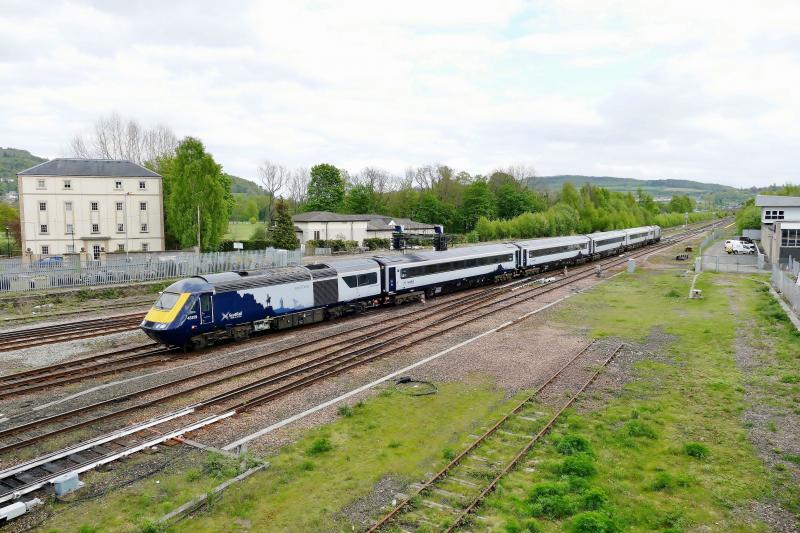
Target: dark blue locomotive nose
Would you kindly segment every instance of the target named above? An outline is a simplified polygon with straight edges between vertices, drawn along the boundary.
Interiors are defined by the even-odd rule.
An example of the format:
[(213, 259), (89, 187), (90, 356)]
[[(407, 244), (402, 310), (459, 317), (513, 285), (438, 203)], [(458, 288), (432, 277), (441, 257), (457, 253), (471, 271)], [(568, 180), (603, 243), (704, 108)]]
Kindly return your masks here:
[(173, 346), (183, 346), (192, 334), (190, 327), (187, 323), (187, 319), (197, 299), (196, 293), (207, 288), (207, 283), (198, 278), (189, 278), (175, 283), (166, 288), (145, 317), (140, 327), (151, 339), (162, 344)]

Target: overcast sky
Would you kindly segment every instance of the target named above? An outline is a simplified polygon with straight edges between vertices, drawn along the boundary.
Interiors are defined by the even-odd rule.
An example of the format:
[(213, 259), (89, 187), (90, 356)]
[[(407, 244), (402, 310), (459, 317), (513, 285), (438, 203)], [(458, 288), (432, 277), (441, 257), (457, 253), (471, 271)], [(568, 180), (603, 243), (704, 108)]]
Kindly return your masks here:
[(762, 185), (800, 180), (800, 1), (576, 1), (452, 0), (264, 2), (227, 1), (0, 1), (0, 145), (22, 148), (45, 157), (66, 156), (70, 137), (89, 128), (98, 116), (114, 112), (139, 120), (145, 126), (163, 122), (180, 136), (197, 135), (228, 172), (250, 178), (264, 158), (291, 166), (329, 162), (354, 172), (369, 164), (400, 173), (406, 166), (440, 162), (477, 174), (511, 163), (533, 164), (539, 175), (569, 173), (646, 178), (688, 178), (735, 185)]

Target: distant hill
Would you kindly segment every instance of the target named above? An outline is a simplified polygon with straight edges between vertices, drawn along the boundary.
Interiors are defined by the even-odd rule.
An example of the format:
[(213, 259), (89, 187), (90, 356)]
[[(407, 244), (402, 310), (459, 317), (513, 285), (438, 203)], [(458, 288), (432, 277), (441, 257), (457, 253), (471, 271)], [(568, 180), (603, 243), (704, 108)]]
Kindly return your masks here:
[(16, 190), (16, 174), (21, 171), (46, 161), (48, 159), (36, 156), (25, 150), (10, 148), (0, 148), (0, 178), (13, 178), (14, 188), (9, 190)]
[(231, 192), (235, 194), (238, 193), (250, 195), (262, 195), (266, 193), (259, 185), (249, 180), (232, 175), (228, 175), (232, 180)]
[(698, 200), (705, 200), (715, 205), (738, 205), (754, 194), (748, 189), (738, 189), (724, 185), (687, 180), (673, 179), (641, 180), (630, 178), (623, 178), (604, 176), (560, 175), (531, 178), (528, 181), (529, 187), (541, 190), (555, 191), (561, 189), (564, 183), (570, 182), (578, 188), (586, 183), (615, 191), (636, 193), (639, 188), (658, 200), (666, 200), (675, 195), (688, 195)]

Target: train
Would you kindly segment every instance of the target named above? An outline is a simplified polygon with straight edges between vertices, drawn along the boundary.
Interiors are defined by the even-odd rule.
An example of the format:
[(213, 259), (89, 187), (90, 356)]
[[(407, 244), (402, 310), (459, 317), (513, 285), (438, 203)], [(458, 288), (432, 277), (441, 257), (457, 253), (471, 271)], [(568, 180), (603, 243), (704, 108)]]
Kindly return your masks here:
[(261, 331), (278, 330), (319, 322), (385, 305), (402, 303), (453, 291), (516, 278), (614, 255), (659, 241), (662, 235), (660, 226), (646, 226), (629, 229), (456, 248), (443, 251), (420, 251), (404, 255), (363, 257), (299, 266), (276, 267), (253, 271), (228, 272), (200, 275), (178, 281), (167, 287), (143, 319), (140, 328), (153, 340), (164, 345), (189, 349), (200, 349), (223, 340), (241, 340)]

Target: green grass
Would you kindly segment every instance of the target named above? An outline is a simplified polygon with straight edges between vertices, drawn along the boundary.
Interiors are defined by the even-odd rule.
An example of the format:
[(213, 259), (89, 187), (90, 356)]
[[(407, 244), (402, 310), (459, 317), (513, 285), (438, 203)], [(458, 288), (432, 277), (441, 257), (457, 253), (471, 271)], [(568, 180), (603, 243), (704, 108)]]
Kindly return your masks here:
[(227, 233), (223, 237), (223, 239), (240, 241), (238, 240), (249, 240), (251, 237), (255, 229), (259, 225), (263, 227), (264, 222), (257, 222), (256, 224), (244, 223), (229, 223), (228, 229)]
[[(591, 336), (611, 337), (638, 343), (659, 340), (661, 347), (651, 348), (660, 356), (635, 363), (632, 371), (635, 378), (603, 406), (588, 412), (569, 410), (551, 435), (531, 452), (529, 459), (538, 461), (535, 472), (513, 471), (479, 511), (493, 528), (523, 531), (525, 520), (534, 520), (541, 531), (687, 531), (708, 528), (715, 531), (763, 531), (767, 529), (750, 514), (751, 501), (780, 497), (790, 511), (797, 512), (795, 498), (778, 495), (795, 491), (787, 482), (793, 462), (773, 473), (767, 471), (751, 443), (741, 416), (746, 406), (744, 395), (745, 378), (733, 359), (733, 342), (746, 317), (732, 313), (731, 299), (746, 295), (743, 300), (754, 320), (776, 322), (786, 330), (784, 339), (799, 353), (797, 341), (752, 281), (706, 274), (697, 279), (705, 299), (691, 300), (673, 294), (687, 295), (690, 280), (671, 273), (645, 272), (623, 276), (574, 299), (555, 314), (565, 327), (589, 327)], [(547, 485), (558, 488), (550, 500), (531, 499), (531, 491)], [(776, 351), (788, 357), (788, 348), (771, 339)], [(586, 442), (586, 451), (574, 450), (570, 443)], [(778, 376), (795, 375), (788, 367), (782, 368)]]

